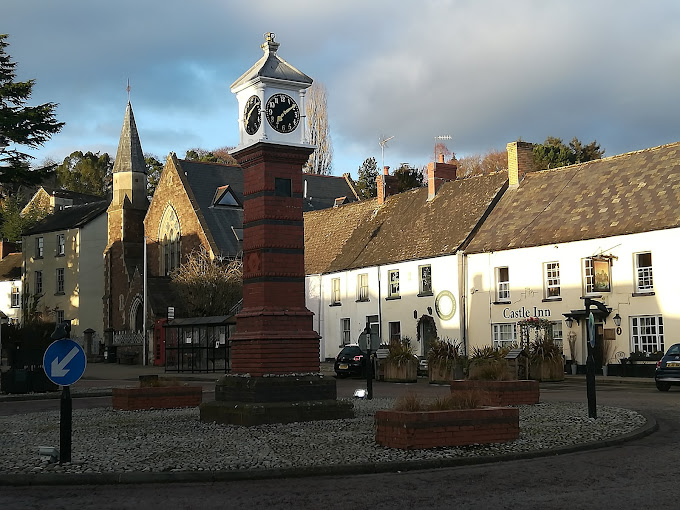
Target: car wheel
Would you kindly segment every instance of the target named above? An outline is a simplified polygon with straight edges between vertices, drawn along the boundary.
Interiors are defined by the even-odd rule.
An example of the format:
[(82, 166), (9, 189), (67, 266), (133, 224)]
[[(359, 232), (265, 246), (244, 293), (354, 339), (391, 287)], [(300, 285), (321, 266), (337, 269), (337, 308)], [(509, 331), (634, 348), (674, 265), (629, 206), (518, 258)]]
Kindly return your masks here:
[(657, 381), (656, 384), (657, 389), (660, 391), (669, 391), (671, 384), (667, 382), (665, 382)]

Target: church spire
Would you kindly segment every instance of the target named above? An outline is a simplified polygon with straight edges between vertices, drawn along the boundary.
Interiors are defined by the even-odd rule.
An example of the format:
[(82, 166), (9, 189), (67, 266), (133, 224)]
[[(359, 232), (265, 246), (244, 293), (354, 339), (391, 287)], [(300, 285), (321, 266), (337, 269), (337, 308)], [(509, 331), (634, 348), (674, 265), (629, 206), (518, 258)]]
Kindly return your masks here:
[(126, 171), (146, 173), (146, 167), (141, 145), (130, 101), (128, 101), (116, 156), (114, 164), (113, 173)]
[(148, 207), (146, 166), (138, 133), (130, 101), (128, 101), (113, 169), (113, 196), (111, 208), (129, 207), (146, 210)]

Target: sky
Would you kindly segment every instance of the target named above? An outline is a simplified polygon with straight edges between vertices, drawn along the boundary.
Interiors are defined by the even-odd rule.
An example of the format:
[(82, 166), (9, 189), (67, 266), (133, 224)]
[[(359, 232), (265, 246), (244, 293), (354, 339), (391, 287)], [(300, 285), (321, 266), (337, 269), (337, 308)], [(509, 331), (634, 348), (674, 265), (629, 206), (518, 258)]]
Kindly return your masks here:
[(127, 100), (127, 83), (143, 150), (163, 160), (172, 151), (182, 158), (188, 148), (214, 149), (238, 144), (238, 107), (229, 86), (262, 56), (263, 33), (275, 32), (279, 56), (326, 87), (333, 152), (332, 174), (357, 176), (358, 167), (370, 156), (383, 166), (380, 139), (391, 137), (384, 150), (384, 164), (395, 169), (403, 162), (420, 168), (432, 160), (437, 136), (451, 136), (445, 145), (459, 157), (502, 149), (514, 139), (540, 143), (550, 136), (587, 142), (597, 140), (609, 156), (680, 141), (680, 3), (676, 0), (512, 0), (342, 0), (190, 0), (119, 0), (115, 2), (88, 0), (3, 0), (0, 10), (0, 33), (9, 33), (7, 52), (18, 65), (17, 80), (36, 79), (29, 105), (58, 102), (56, 117), (67, 125), (38, 151), (31, 151), (36, 165), (48, 159), (60, 162), (74, 150), (116, 153)]

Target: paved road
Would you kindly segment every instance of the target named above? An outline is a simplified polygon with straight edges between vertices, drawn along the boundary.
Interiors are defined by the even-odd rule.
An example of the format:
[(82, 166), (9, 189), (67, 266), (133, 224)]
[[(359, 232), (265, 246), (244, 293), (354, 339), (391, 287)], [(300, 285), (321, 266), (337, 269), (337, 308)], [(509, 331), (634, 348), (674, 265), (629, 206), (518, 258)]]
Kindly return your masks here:
[[(290, 509), (486, 509), (567, 509), (594, 508), (613, 509), (678, 508), (676, 473), (680, 464), (680, 450), (676, 446), (680, 431), (680, 391), (675, 389), (667, 393), (658, 392), (651, 383), (648, 387), (637, 385), (599, 386), (598, 404), (634, 408), (653, 414), (659, 422), (659, 431), (643, 439), (620, 446), (566, 455), (511, 462), (426, 471), (300, 479), (250, 481), (208, 484), (2, 488), (0, 495), (0, 508), (101, 509), (118, 509), (135, 508), (172, 510), (189, 508)], [(585, 402), (585, 388), (572, 384), (553, 384), (542, 387), (542, 401), (564, 400)]]

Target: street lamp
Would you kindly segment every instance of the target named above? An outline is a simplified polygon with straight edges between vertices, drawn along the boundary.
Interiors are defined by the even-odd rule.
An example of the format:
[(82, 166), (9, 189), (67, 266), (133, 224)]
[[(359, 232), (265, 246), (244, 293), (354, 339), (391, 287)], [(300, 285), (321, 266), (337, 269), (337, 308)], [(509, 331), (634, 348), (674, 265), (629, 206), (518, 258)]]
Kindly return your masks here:
[(617, 312), (615, 316), (613, 317), (613, 321), (616, 326), (619, 327), (621, 324), (622, 319), (618, 312)]
[(567, 317), (565, 321), (566, 324), (569, 329), (571, 329), (573, 324), (573, 318), (571, 317)]

